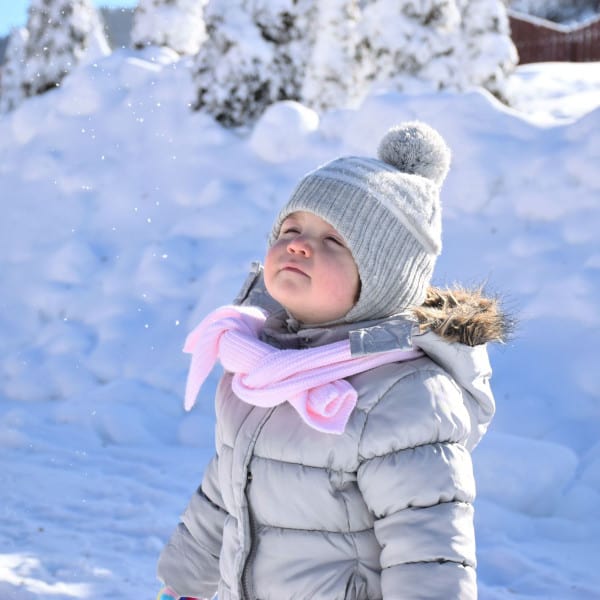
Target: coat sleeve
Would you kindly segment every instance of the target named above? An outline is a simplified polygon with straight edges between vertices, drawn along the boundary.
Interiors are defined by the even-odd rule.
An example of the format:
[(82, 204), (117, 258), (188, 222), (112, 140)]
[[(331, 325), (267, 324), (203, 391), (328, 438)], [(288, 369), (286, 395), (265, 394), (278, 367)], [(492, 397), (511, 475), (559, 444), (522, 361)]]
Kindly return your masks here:
[(207, 466), (201, 485), (191, 499), (182, 516), (181, 520), (161, 554), (158, 564), (158, 578), (180, 596), (202, 597), (211, 598), (216, 592), (219, 579), (219, 558), (222, 541), (223, 524), (227, 513), (218, 486), (218, 458), (216, 455)]
[(477, 596), (475, 569), (475, 548), (472, 504), (475, 493), (471, 456), (464, 446), (469, 434), (469, 417), (462, 400), (462, 392), (451, 378), (442, 370), (428, 370), (416, 369), (392, 384), (368, 414), (361, 438), (358, 477), (359, 488), (375, 520), (374, 531), (380, 546), (381, 580), (383, 598), (409, 598), (413, 600), (438, 600), (443, 597), (458, 600), (474, 600)]

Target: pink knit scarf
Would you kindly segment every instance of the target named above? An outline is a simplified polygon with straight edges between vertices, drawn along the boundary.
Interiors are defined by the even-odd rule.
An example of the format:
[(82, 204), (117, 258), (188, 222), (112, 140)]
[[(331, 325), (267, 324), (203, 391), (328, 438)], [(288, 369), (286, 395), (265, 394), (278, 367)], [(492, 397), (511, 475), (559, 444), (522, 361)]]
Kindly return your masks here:
[(356, 357), (351, 356), (349, 339), (317, 347), (299, 350), (274, 348), (258, 338), (266, 317), (260, 309), (253, 307), (224, 306), (209, 314), (187, 337), (183, 351), (192, 354), (185, 395), (185, 409), (191, 410), (201, 387), (218, 359), (226, 371), (233, 373), (232, 387), (234, 394), (247, 403), (261, 407), (272, 407), (288, 401), (308, 425), (321, 432), (342, 434), (357, 400), (357, 392), (345, 378), (387, 363), (410, 360), (423, 355), (419, 350), (397, 350)]

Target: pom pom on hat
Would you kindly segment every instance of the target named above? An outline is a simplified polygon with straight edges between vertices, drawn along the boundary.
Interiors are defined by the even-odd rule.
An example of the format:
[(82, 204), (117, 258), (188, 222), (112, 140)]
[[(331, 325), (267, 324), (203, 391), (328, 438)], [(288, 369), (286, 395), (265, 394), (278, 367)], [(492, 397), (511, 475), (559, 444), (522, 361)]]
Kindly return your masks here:
[(379, 159), (397, 168), (404, 173), (419, 175), (431, 180), (440, 187), (448, 173), (450, 162), (450, 150), (438, 132), (423, 122), (410, 122), (392, 128), (386, 133), (379, 145), (377, 153)]

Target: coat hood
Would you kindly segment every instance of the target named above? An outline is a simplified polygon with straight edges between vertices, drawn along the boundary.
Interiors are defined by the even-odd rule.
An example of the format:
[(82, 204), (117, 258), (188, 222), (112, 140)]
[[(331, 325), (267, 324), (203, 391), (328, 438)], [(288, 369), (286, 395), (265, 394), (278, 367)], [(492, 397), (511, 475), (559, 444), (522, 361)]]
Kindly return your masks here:
[(491, 342), (504, 342), (510, 332), (511, 326), (510, 319), (500, 310), (498, 298), (486, 297), (481, 289), (469, 290), (463, 288), (445, 289), (430, 287), (425, 300), (423, 304), (412, 311), (418, 322), (420, 334), (430, 330), (449, 342), (475, 346)]
[(430, 287), (424, 303), (413, 311), (418, 323), (419, 334), (413, 334), (413, 344), (425, 352), (428, 357), (448, 372), (462, 389), (464, 403), (471, 421), (471, 431), (466, 446), (471, 451), (485, 434), (495, 412), (495, 402), (490, 383), (492, 372), (486, 346), (487, 342), (505, 342), (511, 330), (512, 322), (501, 310), (497, 299), (484, 296), (481, 289), (471, 291), (461, 288), (446, 290)]

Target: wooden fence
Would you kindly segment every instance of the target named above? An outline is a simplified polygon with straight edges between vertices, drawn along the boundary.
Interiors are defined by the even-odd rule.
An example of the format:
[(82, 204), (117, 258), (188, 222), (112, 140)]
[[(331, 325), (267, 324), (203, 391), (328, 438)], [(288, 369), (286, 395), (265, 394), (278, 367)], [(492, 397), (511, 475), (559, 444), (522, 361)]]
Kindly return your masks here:
[(575, 26), (565, 26), (510, 10), (509, 15), (512, 39), (518, 51), (520, 64), (536, 62), (557, 61), (577, 62), (600, 61), (600, 15), (592, 19)]

